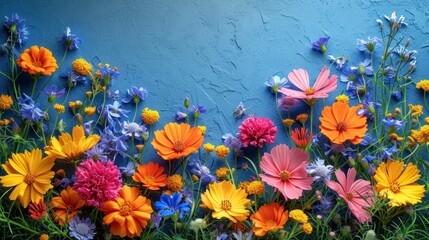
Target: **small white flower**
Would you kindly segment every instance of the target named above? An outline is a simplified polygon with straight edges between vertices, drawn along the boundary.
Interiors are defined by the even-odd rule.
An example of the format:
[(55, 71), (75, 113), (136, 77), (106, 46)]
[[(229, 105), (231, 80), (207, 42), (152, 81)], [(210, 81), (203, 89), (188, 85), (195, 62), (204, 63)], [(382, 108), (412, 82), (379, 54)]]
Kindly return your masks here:
[(205, 220), (201, 218), (198, 218), (190, 222), (190, 229), (196, 232), (198, 232), (198, 230), (203, 229), (207, 227), (207, 224)]

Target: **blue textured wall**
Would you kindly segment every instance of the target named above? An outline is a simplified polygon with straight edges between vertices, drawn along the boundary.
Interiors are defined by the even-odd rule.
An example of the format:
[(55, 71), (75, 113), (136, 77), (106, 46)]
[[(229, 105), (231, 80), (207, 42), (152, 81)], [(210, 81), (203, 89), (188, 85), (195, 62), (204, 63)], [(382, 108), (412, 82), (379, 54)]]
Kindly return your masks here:
[[(264, 117), (271, 117), (279, 127), (281, 122), (276, 116), (273, 98), (264, 85), (264, 81), (271, 75), (280, 71), (286, 74), (294, 68), (307, 68), (313, 81), (323, 65), (321, 54), (311, 51), (310, 43), (325, 35), (331, 36), (327, 51), (335, 56), (343, 55), (358, 62), (366, 57), (357, 51), (355, 39), (378, 35), (378, 25), (375, 20), (394, 11), (405, 16), (409, 25), (400, 33), (411, 38), (410, 48), (418, 51), (417, 70), (413, 76), (414, 81), (429, 77), (428, 62), (429, 6), (426, 0), (419, 1), (407, 0), (399, 1), (367, 0), (355, 1), (329, 0), (316, 1), (304, 0), (279, 0), (261, 1), (257, 0), (187, 1), (61, 1), (54, 0), (40, 1), (0, 1), (0, 16), (9, 16), (13, 13), (18, 13), (27, 20), (31, 37), (25, 48), (34, 44), (52, 49), (57, 59), (61, 58), (64, 49), (56, 42), (68, 26), (84, 40), (79, 50), (68, 55), (60, 72), (70, 69), (69, 63), (77, 57), (83, 57), (95, 63), (109, 63), (119, 68), (121, 75), (113, 84), (113, 89), (119, 89), (123, 97), (126, 89), (132, 85), (141, 86), (149, 91), (148, 97), (139, 110), (146, 106), (160, 111), (162, 121), (155, 126), (160, 129), (165, 122), (174, 121), (175, 110), (181, 110), (184, 96), (190, 97), (193, 103), (203, 104), (209, 110), (200, 123), (205, 124), (208, 130), (206, 140), (219, 145), (223, 133), (234, 132), (241, 121), (234, 120), (231, 114), (239, 102), (243, 101), (249, 113)], [(82, 91), (74, 89), (72, 101), (83, 96)], [(285, 141), (283, 129), (279, 128), (278, 141)], [(7, 86), (7, 81), (0, 77), (2, 92)], [(339, 83), (337, 93), (345, 89), (345, 84)], [(6, 34), (2, 31), (0, 40), (6, 39)], [(55, 77), (55, 82), (61, 86), (63, 82)]]

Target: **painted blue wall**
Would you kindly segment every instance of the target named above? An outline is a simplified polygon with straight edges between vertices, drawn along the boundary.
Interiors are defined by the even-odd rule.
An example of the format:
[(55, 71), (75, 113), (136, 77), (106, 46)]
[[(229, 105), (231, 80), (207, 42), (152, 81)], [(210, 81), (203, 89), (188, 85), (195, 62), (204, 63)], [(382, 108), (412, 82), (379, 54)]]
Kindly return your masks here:
[[(0, 1), (0, 16), (9, 16), (14, 12), (26, 19), (32, 37), (24, 47), (35, 45), (46, 46), (52, 50), (59, 61), (63, 52), (62, 46), (56, 42), (68, 26), (83, 39), (79, 51), (70, 52), (59, 72), (70, 69), (69, 63), (77, 57), (83, 57), (95, 63), (108, 63), (119, 68), (121, 75), (113, 84), (112, 90), (120, 89), (122, 97), (131, 85), (142, 86), (149, 91), (148, 99), (138, 108), (148, 107), (159, 111), (162, 119), (155, 127), (160, 128), (169, 121), (174, 121), (175, 111), (182, 109), (183, 98), (189, 96), (193, 104), (203, 104), (209, 112), (202, 116), (200, 123), (207, 126), (206, 142), (220, 144), (222, 133), (236, 132), (241, 120), (237, 121), (232, 117), (232, 112), (240, 101), (244, 102), (249, 114), (272, 118), (280, 128), (280, 120), (276, 116), (273, 97), (265, 87), (264, 82), (269, 76), (280, 71), (286, 74), (294, 68), (307, 68), (313, 82), (324, 63), (321, 55), (311, 50), (310, 43), (322, 36), (331, 36), (327, 51), (335, 56), (344, 55), (357, 63), (366, 57), (357, 51), (355, 39), (378, 35), (378, 25), (375, 20), (396, 11), (398, 15), (404, 15), (408, 25), (400, 34), (411, 39), (410, 48), (418, 51), (417, 69), (413, 77), (414, 82), (429, 77), (428, 65), (429, 27), (428, 21), (429, 7), (426, 0), (417, 1), (411, 0), (396, 1), (370, 0), (351, 1), (333, 0), (312, 1), (308, 0), (277, 0), (261, 1), (255, 0), (185, 1), (60, 1), (56, 0), (34, 1)], [(83, 99), (84, 86), (74, 89), (72, 100)], [(279, 128), (278, 142), (285, 142), (284, 130)], [(0, 77), (2, 93), (7, 87), (8, 81)], [(339, 83), (337, 93), (345, 90), (345, 84)], [(66, 85), (55, 76), (54, 81), (60, 86)], [(6, 33), (1, 31), (0, 40), (6, 39)], [(1, 68), (5, 68), (3, 56)]]

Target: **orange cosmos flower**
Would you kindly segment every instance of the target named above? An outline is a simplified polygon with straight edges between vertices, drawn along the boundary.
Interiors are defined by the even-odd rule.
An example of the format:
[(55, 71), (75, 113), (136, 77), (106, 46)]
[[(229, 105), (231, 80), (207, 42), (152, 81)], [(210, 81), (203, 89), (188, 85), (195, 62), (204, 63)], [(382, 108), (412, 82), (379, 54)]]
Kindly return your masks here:
[(30, 217), (35, 220), (37, 220), (45, 216), (47, 208), (46, 209), (46, 205), (43, 200), (42, 198), (38, 203), (34, 203), (34, 202), (29, 204), (29, 209)]
[(311, 132), (309, 136), (308, 133), (308, 129), (302, 128), (295, 128), (291, 133), (291, 137), (294, 142), (298, 147), (303, 148), (304, 148), (311, 142), (313, 135)]
[(336, 102), (331, 106), (326, 106), (322, 111), (322, 116), (319, 118), (321, 122), (320, 128), (322, 133), (328, 137), (332, 142), (337, 144), (341, 144), (348, 140), (353, 144), (357, 144), (361, 142), (367, 130), (366, 117), (357, 115), (358, 106), (349, 107), (348, 104), (340, 102)]
[(164, 126), (164, 130), (155, 131), (155, 138), (152, 142), (152, 144), (159, 155), (165, 160), (171, 160), (178, 159), (182, 157), (187, 156), (197, 151), (202, 144), (204, 138), (201, 131), (198, 127), (192, 127), (188, 124), (184, 123), (180, 124), (174, 123), (169, 123)]
[(256, 236), (263, 236), (269, 231), (276, 231), (283, 228), (284, 224), (288, 221), (288, 210), (284, 211), (284, 207), (275, 202), (260, 207), (256, 213), (252, 214), (250, 218), (254, 225), (253, 229), (252, 229)]
[(103, 224), (110, 224), (110, 230), (112, 234), (122, 237), (128, 236), (130, 238), (141, 235), (142, 231), (147, 225), (147, 221), (150, 220), (153, 210), (151, 206), (151, 201), (145, 197), (139, 195), (139, 189), (135, 187), (130, 187), (125, 185), (120, 191), (118, 196), (115, 200), (111, 200), (104, 203), (100, 210), (104, 212), (105, 216), (103, 218)]
[(67, 223), (71, 221), (77, 213), (80, 208), (85, 205), (85, 201), (80, 198), (76, 191), (74, 191), (69, 185), (66, 189), (61, 191), (60, 196), (53, 197), (49, 205), (53, 210), (55, 212), (52, 216), (53, 220), (58, 222), (58, 224), (62, 226)]
[(56, 60), (52, 55), (52, 52), (46, 48), (42, 47), (41, 46), (40, 50), (38, 46), (33, 46), (30, 48), (25, 50), (16, 61), (17, 65), (20, 66), (22, 71), (31, 74), (36, 74), (51, 75), (58, 67)]
[(166, 186), (167, 179), (167, 175), (163, 174), (164, 168), (159, 166), (159, 164), (151, 162), (147, 164), (137, 165), (137, 170), (132, 177), (134, 181), (142, 183), (142, 186), (145, 187), (150, 190), (159, 190), (161, 186), (162, 187)]

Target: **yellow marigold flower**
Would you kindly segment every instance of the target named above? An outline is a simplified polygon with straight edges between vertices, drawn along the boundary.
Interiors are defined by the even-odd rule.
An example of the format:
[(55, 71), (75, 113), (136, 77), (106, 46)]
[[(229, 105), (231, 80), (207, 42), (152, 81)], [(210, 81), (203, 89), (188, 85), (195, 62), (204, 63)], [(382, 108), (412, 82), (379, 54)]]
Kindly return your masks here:
[(303, 224), (302, 227), (302, 231), (308, 235), (310, 235), (311, 234), (313, 229), (311, 223), (307, 222)]
[(1, 120), (0, 121), (0, 126), (7, 126), (10, 122), (11, 121), (7, 119), (3, 119)]
[(147, 125), (151, 125), (158, 121), (160, 117), (158, 111), (154, 110), (149, 110), (148, 108), (144, 108), (141, 115), (142, 119), (145, 123)]
[(340, 94), (340, 95), (336, 97), (336, 101), (344, 103), (348, 103), (347, 104), (349, 103), (349, 98), (348, 96), (344, 94)]
[(55, 111), (57, 111), (59, 113), (63, 113), (65, 112), (65, 108), (64, 105), (60, 104), (54, 104), (54, 106), (53, 106)]
[(223, 145), (218, 145), (220, 146), (217, 146), (215, 150), (216, 154), (216, 156), (220, 158), (224, 158), (230, 153), (230, 149), (227, 147)]
[(287, 118), (282, 121), (285, 126), (290, 127), (294, 124), (295, 120), (293, 119)]
[(214, 148), (215, 148), (213, 144), (207, 143), (203, 145), (204, 150), (208, 153), (212, 152), (213, 150), (214, 152)]
[(6, 95), (2, 94), (1, 96), (0, 94), (0, 109), (5, 110), (6, 110), (10, 109), (13, 103), (12, 97), (10, 95)]
[(69, 108), (74, 109), (75, 109), (76, 105), (76, 103), (74, 102), (69, 102), (68, 104)]
[(422, 89), (423, 91), (428, 92), (429, 90), (429, 80), (422, 80), (416, 84), (416, 88), (418, 89)]
[(419, 105), (415, 105), (409, 104), (408, 107), (410, 108), (411, 112), (411, 116), (413, 117), (417, 117), (422, 115), (423, 113), (423, 106)]
[(424, 125), (418, 130), (411, 130), (412, 139), (413, 137), (417, 142), (421, 144), (429, 142), (429, 125)]
[(256, 195), (264, 193), (265, 189), (263, 182), (259, 181), (253, 181), (247, 186), (246, 191), (249, 195)]
[(201, 199), (202, 203), (206, 205), (209, 209), (213, 210), (212, 215), (213, 218), (220, 219), (224, 217), (229, 219), (233, 222), (240, 222), (246, 220), (250, 213), (246, 207), (250, 202), (245, 191), (242, 189), (236, 189), (232, 183), (228, 181), (221, 181), (223, 182), (209, 184), (205, 193), (201, 194)]
[(83, 76), (89, 76), (92, 72), (93, 68), (92, 68), (91, 64), (84, 59), (82, 58), (78, 58), (72, 62), (73, 70)]
[(229, 169), (225, 167), (222, 167), (218, 169), (215, 172), (216, 176), (220, 179), (224, 179), (229, 173)]
[(171, 176), (170, 176), (167, 178), (166, 187), (174, 192), (178, 192), (182, 189), (183, 185), (183, 181), (182, 176), (178, 175), (179, 174), (175, 174)]
[(304, 223), (303, 224), (308, 222), (308, 217), (303, 211), (299, 209), (296, 209), (289, 212), (289, 218), (290, 218), (300, 223)]
[(300, 114), (296, 116), (296, 121), (298, 121), (302, 123), (303, 124), (307, 121), (308, 117), (308, 114), (302, 113), (304, 114)]
[(374, 179), (377, 182), (376, 187), (380, 197), (386, 198), (390, 199), (389, 206), (397, 206), (410, 204), (413, 205), (420, 202), (423, 196), (424, 198), (425, 186), (417, 183), (420, 177), (419, 168), (411, 162), (406, 165), (401, 161), (396, 161), (388, 160), (386, 164), (383, 161), (375, 171)]
[(247, 193), (247, 187), (249, 186), (250, 182), (248, 181), (242, 181), (244, 182), (240, 182), (238, 187), (245, 190)]
[(91, 117), (95, 114), (96, 108), (95, 106), (91, 107), (86, 107), (85, 106), (84, 111), (87, 116)]
[(429, 124), (429, 117), (427, 117), (423, 120), (428, 124)]
[(49, 235), (45, 234), (42, 234), (39, 238), (39, 240), (48, 240), (49, 239)]
[(201, 131), (203, 135), (206, 134), (206, 126), (198, 126), (198, 127)]

